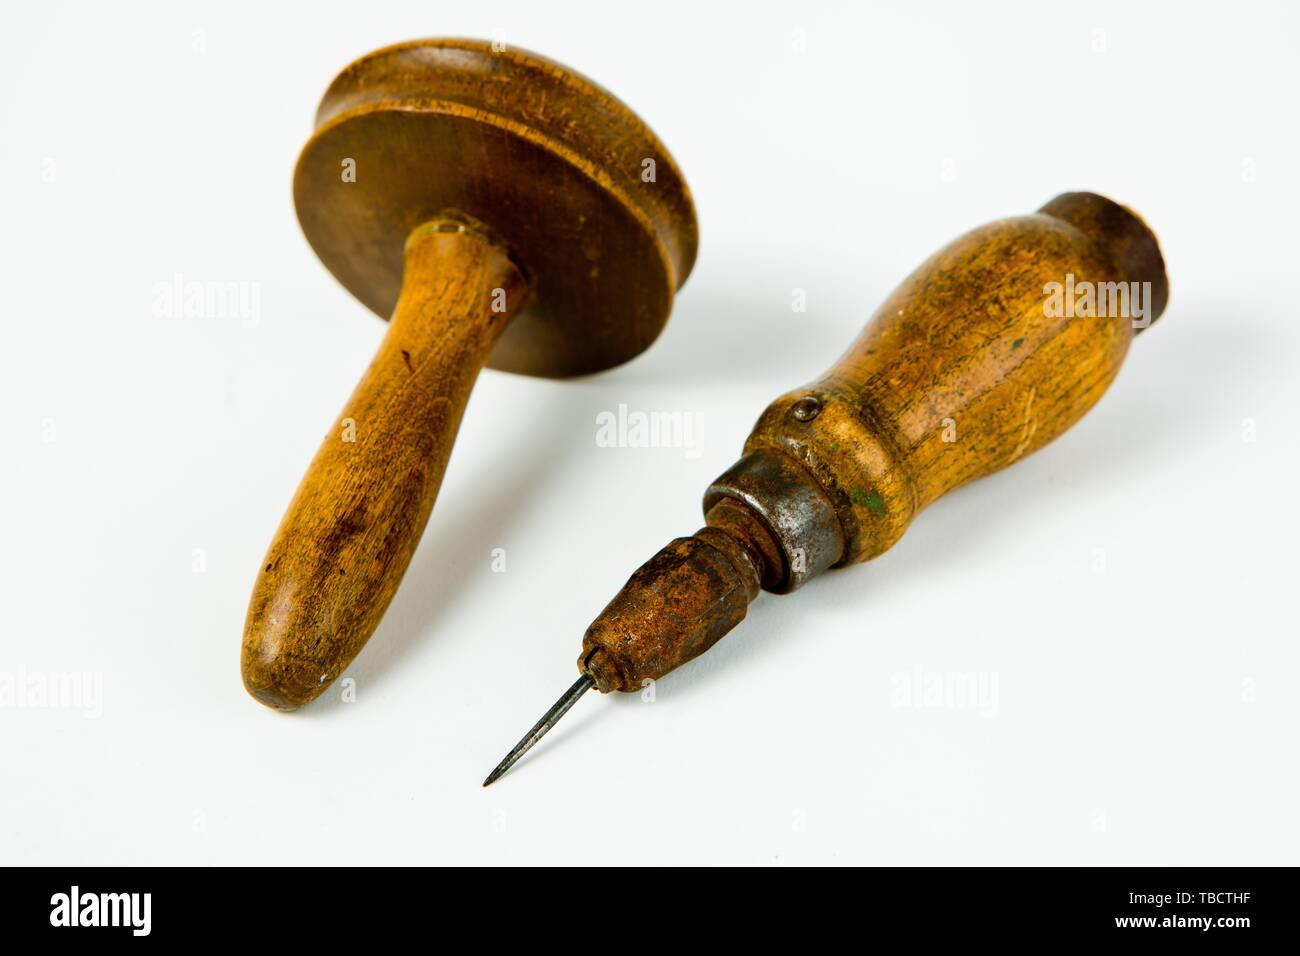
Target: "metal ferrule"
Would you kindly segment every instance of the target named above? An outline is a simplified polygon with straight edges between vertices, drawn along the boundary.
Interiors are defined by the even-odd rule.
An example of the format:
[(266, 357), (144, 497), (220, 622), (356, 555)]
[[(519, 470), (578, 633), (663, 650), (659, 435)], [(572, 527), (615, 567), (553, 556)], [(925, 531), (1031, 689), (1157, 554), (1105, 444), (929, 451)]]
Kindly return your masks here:
[(743, 502), (755, 511), (770, 529), (781, 550), (784, 568), (776, 584), (765, 588), (775, 593), (788, 593), (800, 587), (808, 580), (840, 561), (845, 551), (844, 533), (832, 502), (811, 474), (794, 459), (772, 448), (762, 448), (748, 452), (710, 485), (703, 499), (706, 514), (720, 499), (730, 498)]

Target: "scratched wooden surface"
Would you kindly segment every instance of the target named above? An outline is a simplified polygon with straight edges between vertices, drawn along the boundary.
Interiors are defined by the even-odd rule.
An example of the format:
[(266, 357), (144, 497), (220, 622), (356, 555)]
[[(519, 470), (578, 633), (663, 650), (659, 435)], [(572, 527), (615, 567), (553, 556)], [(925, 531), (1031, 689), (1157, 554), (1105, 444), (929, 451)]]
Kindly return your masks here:
[[(353, 660), (375, 630), (400, 583), (433, 507), (469, 394), (482, 367), (560, 378), (599, 371), (631, 359), (656, 340), (694, 261), (699, 234), (690, 193), (675, 163), (653, 132), (625, 105), (589, 79), (535, 53), (469, 40), (421, 40), (386, 47), (350, 63), (329, 86), (318, 109), (316, 130), (300, 154), (293, 183), (301, 229), (324, 264), (365, 305), (393, 322), (378, 354), (313, 461), (259, 571), (242, 640), (244, 685), (257, 700), (280, 710), (294, 709), (321, 694)], [(344, 441), (344, 422), (352, 422), (355, 441)]]
[[(1008, 219), (973, 230), (940, 250), (915, 270), (881, 306), (841, 359), (821, 378), (776, 400), (758, 421), (745, 448), (776, 447), (799, 459), (835, 497), (848, 544), (842, 564), (870, 559), (894, 545), (918, 512), (949, 490), (1006, 467), (1058, 437), (1096, 404), (1116, 376), (1136, 331), (1129, 314), (1101, 316), (1049, 316), (1047, 287), (1073, 276), (1078, 283), (1150, 282), (1151, 319), (1158, 317), (1168, 299), (1168, 284), (1155, 235), (1133, 214), (1102, 196), (1075, 192), (1058, 197), (1034, 215)], [(820, 403), (820, 413), (804, 421), (795, 403), (811, 399)]]
[[(344, 286), (381, 317), (388, 318), (402, 283), (401, 246), (411, 229), (449, 207), (489, 224), (528, 276), (531, 297), (488, 358), (490, 368), (556, 377), (597, 372), (635, 357), (655, 340), (667, 321), (674, 294), (691, 271), (699, 238), (690, 191), (674, 160), (655, 134), (625, 105), (593, 81), (542, 56), (512, 47), (496, 51), (486, 41), (417, 40), (380, 49), (348, 65), (327, 88), (317, 114), (317, 129), (300, 154), (295, 173), (295, 202), (302, 228), (320, 258)], [(343, 181), (339, 169), (344, 158), (354, 163), (355, 181)]]
[[(1155, 236), (1135, 215), (1099, 195), (1076, 193), (1059, 196), (1036, 214), (1000, 221), (969, 232), (930, 257), (887, 298), (842, 358), (817, 382), (777, 399), (760, 418), (744, 448), (790, 464), (789, 470), (765, 471), (745, 488), (754, 504), (706, 495), (708, 528), (669, 544), (637, 571), (587, 630), (578, 664), (601, 691), (637, 691), (706, 651), (743, 620), (760, 587), (783, 592), (792, 563), (811, 542), (828, 547), (816, 529), (811, 540), (781, 529), (777, 516), (789, 511), (801, 528), (810, 509), (802, 492), (810, 479), (818, 497), (831, 502), (816, 513), (838, 511), (840, 527), (829, 533), (841, 565), (866, 560), (893, 546), (922, 507), (963, 483), (1007, 467), (1070, 428), (1099, 400), (1119, 370), (1137, 328), (1158, 317), (1168, 299), (1168, 284)], [(1051, 306), (1049, 289), (1068, 283), (1082, 292), (1098, 283), (1137, 282), (1140, 296), (1088, 316)], [(725, 474), (722, 488), (736, 486)]]
[(244, 685), (257, 700), (277, 709), (293, 709), (315, 698), (346, 668), (373, 633), (399, 585), (433, 507), (470, 392), (487, 355), (527, 293), (523, 280), (501, 247), (483, 235), (448, 221), (437, 221), (415, 231), (406, 246), (406, 281), (386, 334), (372, 363), (325, 437), (287, 511), (265, 557), (251, 599), (241, 648)]

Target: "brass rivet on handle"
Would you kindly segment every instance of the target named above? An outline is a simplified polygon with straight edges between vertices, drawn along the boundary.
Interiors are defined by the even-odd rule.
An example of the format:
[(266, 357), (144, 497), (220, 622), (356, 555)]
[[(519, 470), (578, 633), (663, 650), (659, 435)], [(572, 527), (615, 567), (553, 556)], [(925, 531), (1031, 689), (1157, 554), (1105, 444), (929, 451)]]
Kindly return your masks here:
[(791, 407), (791, 413), (798, 420), (802, 422), (810, 422), (818, 416), (822, 409), (822, 402), (815, 396), (809, 395), (798, 399)]

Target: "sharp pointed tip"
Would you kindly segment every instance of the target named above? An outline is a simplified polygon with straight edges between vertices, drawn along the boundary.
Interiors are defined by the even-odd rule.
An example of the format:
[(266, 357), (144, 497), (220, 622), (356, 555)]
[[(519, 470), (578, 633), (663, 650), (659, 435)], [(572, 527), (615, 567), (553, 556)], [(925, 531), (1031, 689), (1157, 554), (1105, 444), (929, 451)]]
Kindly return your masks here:
[(518, 743), (484, 781), (482, 785), (485, 789), (505, 774), (537, 741), (541, 739), (584, 693), (594, 685), (594, 679), (589, 675), (584, 673), (579, 679)]

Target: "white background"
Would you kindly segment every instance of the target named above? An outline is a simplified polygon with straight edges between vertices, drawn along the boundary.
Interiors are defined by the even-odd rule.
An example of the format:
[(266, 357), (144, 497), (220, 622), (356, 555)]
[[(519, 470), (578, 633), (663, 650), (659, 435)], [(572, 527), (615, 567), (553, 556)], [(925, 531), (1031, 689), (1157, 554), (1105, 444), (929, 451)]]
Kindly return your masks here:
[[(1283, 3), (887, 4), (367, 3), (268, 3), (30, 4), (7, 6), (0, 38), (0, 265), (4, 302), (0, 672), (102, 674), (102, 716), (10, 705), (0, 709), (0, 860), (13, 863), (500, 862), (1229, 863), (1298, 863), (1296, 580), (1298, 149), (1298, 10)], [(244, 695), (237, 666), (243, 615), (260, 559), (307, 462), (385, 330), (320, 265), (298, 230), (288, 183), (325, 85), (351, 59), (393, 41), (431, 35), (501, 37), (588, 73), (637, 110), (667, 142), (695, 191), (702, 253), (660, 341), (625, 368), (562, 383), (485, 372), (473, 396), (434, 516), (389, 614), (352, 669), (357, 701), (331, 693), (296, 715), (273, 714)], [(1114, 388), (1081, 424), (1042, 453), (933, 505), (887, 556), (824, 576), (790, 597), (761, 596), (746, 622), (707, 656), (660, 682), (654, 702), (590, 695), (510, 776), (484, 791), (481, 778), (574, 677), (581, 633), (631, 571), (671, 538), (699, 527), (702, 489), (731, 462), (766, 402), (827, 368), (895, 283), (934, 249), (981, 222), (1030, 211), (1068, 189), (1093, 189), (1137, 209), (1161, 236), (1173, 292), (1166, 316), (1137, 341)], [(699, 416), (699, 450), (597, 448), (595, 416), (619, 405)], [(155, 317), (154, 285), (184, 281), (259, 283), (261, 319)], [(899, 689), (920, 674), (996, 679), (995, 707), (900, 707)], [(490, 571), (492, 549), (506, 549), (507, 572)], [(806, 290), (808, 312), (791, 311), (793, 289)]]

